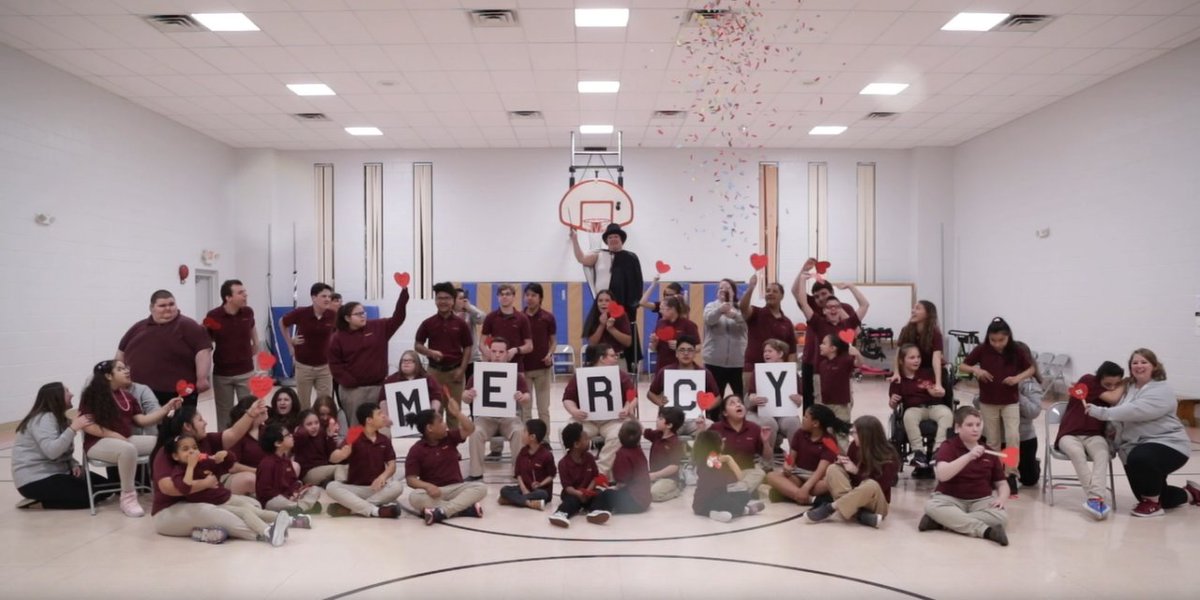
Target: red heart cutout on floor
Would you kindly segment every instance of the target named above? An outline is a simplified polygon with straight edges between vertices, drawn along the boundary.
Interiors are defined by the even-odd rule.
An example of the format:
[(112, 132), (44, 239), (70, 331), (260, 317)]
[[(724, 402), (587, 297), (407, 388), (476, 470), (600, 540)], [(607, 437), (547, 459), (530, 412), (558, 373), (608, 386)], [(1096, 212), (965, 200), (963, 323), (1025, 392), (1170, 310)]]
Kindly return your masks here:
[(660, 341), (671, 341), (676, 339), (676, 331), (673, 327), (665, 326), (655, 331), (655, 334)]
[(836, 441), (830, 437), (826, 436), (822, 438), (822, 443), (824, 447), (832, 452), (833, 454), (838, 455), (842, 452)]
[(175, 388), (178, 396), (183, 397), (190, 396), (195, 390), (193, 384), (185, 380), (181, 379), (176, 382), (176, 386)]
[(408, 287), (411, 279), (410, 274), (406, 272), (398, 272), (394, 274), (394, 279), (397, 284), (401, 287)]
[(696, 397), (697, 403), (700, 408), (705, 411), (709, 410), (717, 403), (717, 399), (716, 395), (710, 392), (699, 392)]
[(843, 329), (838, 332), (838, 338), (847, 344), (853, 344), (856, 337), (856, 331), (853, 329)]
[(1082, 383), (1077, 383), (1068, 390), (1071, 397), (1081, 400), (1086, 400), (1089, 391), (1087, 385)]
[(270, 371), (275, 365), (277, 361), (274, 355), (266, 351), (260, 351), (256, 356), (256, 363), (261, 371)]
[(346, 445), (352, 445), (362, 436), (364, 429), (362, 425), (356, 425), (349, 428), (346, 439)]
[(274, 382), (271, 377), (259, 375), (250, 378), (248, 385), (253, 395), (258, 398), (264, 398), (270, 393), (274, 386)]
[(671, 269), (671, 265), (660, 260), (656, 261), (655, 268), (659, 274), (667, 274)]
[(609, 318), (618, 319), (626, 314), (626, 311), (624, 306), (614, 301), (609, 303), (607, 311)]
[(767, 266), (768, 262), (768, 256), (755, 253), (750, 255), (750, 262), (752, 266), (755, 270), (759, 270), (763, 269)]
[(832, 264), (828, 261), (820, 261), (815, 263), (815, 267), (817, 274), (824, 275)]
[(1004, 465), (1011, 468), (1019, 465), (1019, 448), (1015, 447), (1008, 447), (1002, 451), (1004, 455), (1001, 461)]
[(205, 317), (202, 322), (202, 325), (206, 328), (213, 331), (219, 331), (222, 327), (221, 323), (212, 317)]

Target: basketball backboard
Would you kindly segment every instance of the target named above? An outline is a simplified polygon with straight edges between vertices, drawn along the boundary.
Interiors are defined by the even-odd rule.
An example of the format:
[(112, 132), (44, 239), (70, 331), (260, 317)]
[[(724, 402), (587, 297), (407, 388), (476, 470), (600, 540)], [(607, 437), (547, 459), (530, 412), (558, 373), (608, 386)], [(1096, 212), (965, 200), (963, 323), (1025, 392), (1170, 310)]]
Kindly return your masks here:
[(592, 179), (579, 182), (570, 188), (560, 201), (559, 210), (560, 222), (577, 230), (599, 233), (610, 223), (626, 226), (633, 222), (634, 206), (630, 197), (623, 188), (611, 181), (599, 179)]

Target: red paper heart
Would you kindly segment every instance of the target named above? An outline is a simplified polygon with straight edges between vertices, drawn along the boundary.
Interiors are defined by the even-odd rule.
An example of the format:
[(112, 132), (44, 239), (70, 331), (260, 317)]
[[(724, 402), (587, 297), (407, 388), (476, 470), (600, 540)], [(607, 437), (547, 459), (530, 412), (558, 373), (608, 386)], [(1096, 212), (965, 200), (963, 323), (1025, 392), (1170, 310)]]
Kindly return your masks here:
[(655, 268), (659, 274), (666, 274), (671, 270), (671, 266), (667, 263), (660, 260), (656, 261)]
[(755, 270), (759, 270), (763, 269), (767, 266), (768, 262), (768, 256), (755, 253), (750, 255), (750, 262), (752, 266)]
[(259, 375), (250, 378), (248, 385), (252, 394), (258, 398), (264, 398), (270, 393), (274, 386), (274, 382), (271, 377)]
[(1019, 448), (1015, 447), (1007, 447), (1002, 451), (1004, 455), (1001, 461), (1004, 465), (1011, 468), (1019, 465)]
[(618, 319), (626, 314), (626, 311), (624, 306), (614, 301), (610, 301), (607, 311), (609, 318)]
[(260, 351), (256, 356), (256, 363), (261, 371), (270, 371), (275, 365), (277, 361), (274, 355), (266, 351)]
[(352, 445), (360, 438), (363, 433), (364, 429), (362, 425), (356, 425), (349, 428), (346, 438), (346, 445)]
[(816, 274), (824, 275), (832, 264), (828, 261), (820, 261), (815, 263)]
[(696, 397), (697, 403), (700, 408), (705, 411), (709, 410), (717, 403), (717, 399), (716, 395), (710, 392), (699, 392)]
[(1086, 400), (1089, 391), (1087, 385), (1082, 383), (1077, 383), (1069, 389), (1069, 394), (1073, 397), (1080, 400)]
[(198, 459), (202, 461), (205, 460), (209, 459), (209, 455), (205, 453), (199, 453), (198, 455)]
[(673, 327), (665, 326), (654, 332), (660, 341), (670, 341), (676, 339), (676, 331)]
[(785, 459), (785, 465), (789, 468), (794, 467), (795, 461), (795, 454), (789, 451)]
[(181, 379), (176, 382), (176, 392), (179, 397), (183, 397), (190, 396), (195, 390), (193, 384), (185, 380)]
[(838, 338), (847, 344), (853, 344), (856, 337), (856, 331), (853, 329), (843, 329), (838, 332)]
[(607, 477), (603, 474), (598, 474), (594, 480), (596, 487), (606, 487), (609, 485), (609, 481)]
[(394, 279), (397, 284), (401, 287), (408, 287), (411, 278), (409, 273), (405, 272), (398, 272), (394, 274)]
[(625, 402), (630, 402), (636, 399), (637, 393), (635, 389), (627, 389), (624, 394)]
[(206, 317), (202, 320), (202, 325), (206, 328), (213, 331), (217, 331), (222, 328), (222, 324), (218, 321), (212, 317)]
[(822, 437), (822, 442), (823, 446), (831, 452), (836, 455), (840, 454), (841, 452), (840, 448), (835, 440), (828, 436)]

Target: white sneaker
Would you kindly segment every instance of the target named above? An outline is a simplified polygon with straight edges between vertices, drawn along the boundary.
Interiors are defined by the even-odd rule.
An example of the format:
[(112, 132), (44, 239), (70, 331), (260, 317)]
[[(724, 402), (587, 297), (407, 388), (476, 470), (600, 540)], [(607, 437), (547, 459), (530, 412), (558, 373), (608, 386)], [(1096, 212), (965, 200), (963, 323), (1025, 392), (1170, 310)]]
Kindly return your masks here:
[(596, 524), (604, 524), (609, 520), (612, 514), (610, 511), (600, 510), (594, 510), (589, 512), (586, 518), (589, 523)]
[(126, 516), (136, 518), (144, 516), (144, 511), (138, 502), (137, 493), (135, 490), (125, 492), (121, 492), (119, 505), (122, 511)]
[(549, 522), (553, 525), (563, 528), (569, 528), (570, 524), (568, 516), (565, 512), (558, 511), (552, 514), (549, 518)]
[(728, 523), (732, 521), (733, 517), (732, 513), (725, 511), (709, 511), (708, 517), (713, 520), (723, 523)]
[(267, 540), (272, 546), (277, 547), (282, 546), (285, 542), (287, 535), (287, 531), (291, 523), (291, 516), (284, 511), (278, 512), (274, 523), (268, 528), (267, 535)]

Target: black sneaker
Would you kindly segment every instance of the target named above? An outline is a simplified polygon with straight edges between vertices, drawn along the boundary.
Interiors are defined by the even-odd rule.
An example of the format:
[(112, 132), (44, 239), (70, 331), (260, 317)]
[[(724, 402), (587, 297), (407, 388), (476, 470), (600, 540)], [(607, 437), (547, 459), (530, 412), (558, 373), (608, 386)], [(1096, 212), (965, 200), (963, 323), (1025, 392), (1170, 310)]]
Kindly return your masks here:
[(446, 518), (444, 511), (440, 508), (426, 508), (424, 511), (424, 516), (425, 524), (428, 526), (444, 521)]
[(878, 528), (882, 523), (884, 516), (861, 507), (857, 512), (855, 517), (858, 522), (869, 527)]
[(1014, 473), (1007, 476), (1007, 481), (1009, 488), (1010, 493), (1010, 497), (1015, 498), (1019, 495), (1019, 490), (1017, 477)]
[(493, 450), (487, 454), (485, 458), (487, 459), (496, 460), (500, 459), (502, 456), (502, 450)]
[(465, 477), (465, 481), (470, 482), (475, 482), (484, 480), (482, 475), (478, 475), (476, 476), (469, 476)]
[(913, 457), (909, 464), (913, 466), (922, 469), (929, 467), (929, 462), (927, 457), (923, 451), (918, 450), (914, 452)]
[(923, 515), (918, 525), (918, 530), (921, 532), (940, 530), (945, 529), (941, 524), (934, 520), (928, 515)]
[(399, 505), (395, 503), (389, 503), (378, 507), (378, 517), (380, 518), (395, 519), (400, 517), (401, 511)]
[(834, 508), (831, 503), (827, 504), (824, 504), (818, 507), (808, 510), (804, 515), (807, 523), (819, 523), (829, 518), (834, 512)]
[(986, 529), (983, 537), (1002, 546), (1008, 546), (1009, 542), (1004, 527), (999, 525), (998, 525)]
[(813, 508), (819, 508), (828, 505), (832, 505), (834, 500), (830, 494), (822, 494), (815, 497), (812, 504)]
[(458, 516), (481, 518), (483, 517), (483, 507), (479, 502), (458, 513)]

